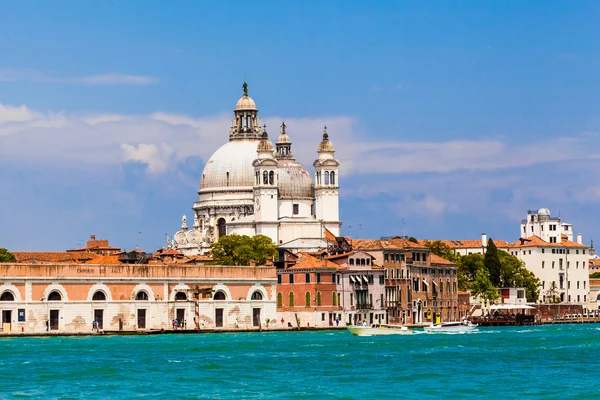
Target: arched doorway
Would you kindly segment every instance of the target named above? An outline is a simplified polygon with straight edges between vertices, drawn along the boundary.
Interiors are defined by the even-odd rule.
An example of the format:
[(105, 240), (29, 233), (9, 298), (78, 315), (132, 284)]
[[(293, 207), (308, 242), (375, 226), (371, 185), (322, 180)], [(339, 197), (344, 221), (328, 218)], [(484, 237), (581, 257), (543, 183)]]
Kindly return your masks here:
[(224, 218), (220, 218), (217, 223), (218, 225), (218, 234), (219, 238), (226, 235), (226, 222)]
[[(2, 325), (1, 325), (4, 332), (10, 332), (12, 325), (11, 326), (12, 320), (12, 310), (2, 310), (1, 318)], [(0, 301), (7, 302), (14, 301), (14, 294), (9, 291), (4, 291), (0, 296)]]

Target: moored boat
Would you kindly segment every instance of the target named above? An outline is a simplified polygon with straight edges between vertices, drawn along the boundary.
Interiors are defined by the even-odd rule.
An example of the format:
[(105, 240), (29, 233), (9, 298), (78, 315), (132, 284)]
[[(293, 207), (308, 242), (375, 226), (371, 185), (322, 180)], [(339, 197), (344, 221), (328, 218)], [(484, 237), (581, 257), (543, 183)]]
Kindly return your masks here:
[(347, 328), (353, 335), (360, 336), (372, 336), (395, 335), (401, 335), (412, 334), (413, 332), (405, 326), (398, 325), (378, 324), (373, 324), (369, 326), (364, 325), (362, 326), (351, 326)]
[(474, 324), (469, 321), (465, 320), (466, 321), (445, 322), (438, 324), (434, 324), (424, 327), (425, 332), (432, 333), (457, 333), (466, 332), (474, 330), (477, 326), (477, 324)]

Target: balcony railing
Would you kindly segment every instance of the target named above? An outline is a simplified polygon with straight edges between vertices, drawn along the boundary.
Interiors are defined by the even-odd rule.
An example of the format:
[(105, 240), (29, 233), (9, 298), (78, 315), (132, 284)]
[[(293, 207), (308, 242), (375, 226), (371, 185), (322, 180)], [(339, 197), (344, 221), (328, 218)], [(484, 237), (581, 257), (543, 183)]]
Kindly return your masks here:
[(361, 310), (368, 310), (373, 309), (373, 305), (368, 303), (361, 303), (356, 305), (356, 309)]

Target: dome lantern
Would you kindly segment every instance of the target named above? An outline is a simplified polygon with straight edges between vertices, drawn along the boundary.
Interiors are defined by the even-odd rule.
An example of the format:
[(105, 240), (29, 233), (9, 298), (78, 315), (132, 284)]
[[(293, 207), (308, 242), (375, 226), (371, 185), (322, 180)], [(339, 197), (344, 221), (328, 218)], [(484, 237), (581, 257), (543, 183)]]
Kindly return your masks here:
[(286, 158), (293, 159), (293, 155), (291, 151), (291, 145), (292, 143), (289, 136), (287, 135), (285, 122), (282, 122), (280, 133), (276, 143), (276, 157), (279, 159)]
[(258, 120), (258, 110), (253, 99), (248, 96), (248, 86), (246, 82), (243, 83), (243, 95), (236, 104), (234, 112), (235, 117), (230, 132), (230, 140), (257, 139), (261, 139), (261, 132)]

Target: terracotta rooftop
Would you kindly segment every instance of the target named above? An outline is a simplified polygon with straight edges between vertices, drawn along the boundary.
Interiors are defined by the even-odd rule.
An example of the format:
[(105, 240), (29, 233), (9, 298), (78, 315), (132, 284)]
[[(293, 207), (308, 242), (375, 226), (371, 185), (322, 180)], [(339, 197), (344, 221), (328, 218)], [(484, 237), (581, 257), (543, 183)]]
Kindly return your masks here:
[(561, 247), (580, 248), (584, 249), (588, 248), (588, 246), (567, 240), (566, 241), (566, 236), (561, 237), (561, 243), (550, 243), (545, 241), (537, 236), (533, 236), (526, 238), (521, 238), (508, 246), (513, 248), (528, 247)]
[(122, 264), (117, 255), (104, 255), (102, 256), (97, 256), (90, 260), (85, 263), (87, 264), (112, 264), (110, 265)]
[[(451, 248), (481, 248), (482, 244), (481, 239), (477, 240), (419, 240), (419, 243), (425, 245), (426, 242), (434, 242), (438, 241), (446, 245)], [(503, 240), (493, 240), (494, 244), (499, 248), (505, 248), (509, 247), (509, 243)]]
[(32, 262), (43, 263), (72, 263), (89, 260), (96, 257), (96, 254), (92, 253), (74, 252), (13, 252), (17, 262), (20, 263), (28, 263)]
[(317, 269), (324, 269), (343, 270), (347, 268), (342, 266), (341, 266), (326, 259), (320, 259), (307, 254), (302, 254), (299, 259), (297, 263), (289, 267), (285, 270), (294, 270)]
[(427, 249), (427, 247), (420, 243), (415, 243), (403, 238), (395, 237), (397, 238), (385, 239), (355, 239), (351, 240), (352, 247), (357, 250), (372, 250), (395, 249), (401, 250), (402, 249)]
[(435, 265), (455, 265), (454, 263), (446, 259), (435, 254), (431, 253), (429, 257), (430, 263), (430, 264)]

